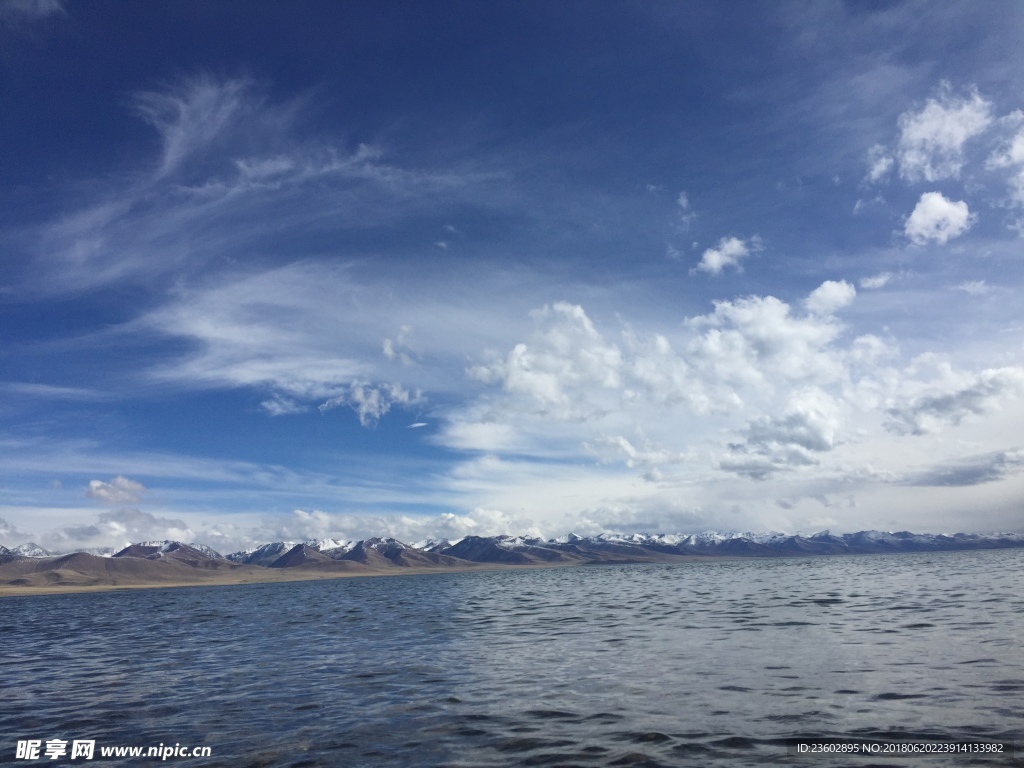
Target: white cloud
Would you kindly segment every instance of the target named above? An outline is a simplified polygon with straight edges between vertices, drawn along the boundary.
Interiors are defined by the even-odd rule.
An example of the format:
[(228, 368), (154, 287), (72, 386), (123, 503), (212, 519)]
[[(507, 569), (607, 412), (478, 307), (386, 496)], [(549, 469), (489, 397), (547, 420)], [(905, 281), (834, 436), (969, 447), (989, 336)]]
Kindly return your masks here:
[(454, 170), (407, 169), (386, 161), (384, 148), (361, 143), (349, 149), (324, 139), (304, 136), (307, 122), (302, 120), (303, 99), (274, 103), (256, 85), (244, 79), (203, 76), (182, 79), (164, 89), (136, 94), (135, 111), (155, 129), (161, 140), (160, 152), (149, 171), (110, 177), (94, 186), (88, 198), (62, 206), (71, 212), (24, 231), (18, 245), (37, 259), (35, 291), (51, 292), (72, 291), (112, 282), (149, 281), (186, 265), (210, 265), (251, 259), (254, 252), (264, 253), (267, 233), (272, 230), (280, 241), (299, 240), (313, 233), (371, 229), (415, 213), (434, 212), (473, 193), (478, 204), (480, 188), (498, 175)]
[[(1009, 170), (1010, 172), (1006, 180), (1011, 204), (1017, 206), (1024, 206), (1024, 129), (1018, 129), (1001, 147), (990, 155), (985, 166), (990, 170)], [(1005, 117), (999, 122), (1012, 126), (1019, 126), (1024, 120), (1024, 113), (1017, 111)]]
[(950, 86), (944, 82), (937, 98), (929, 99), (924, 107), (916, 112), (907, 112), (899, 117), (900, 134), (897, 151), (901, 177), (911, 182), (930, 181), (959, 177), (963, 161), (963, 149), (967, 142), (987, 130), (992, 123), (991, 104), (974, 90), (962, 98), (953, 95)]
[(817, 465), (819, 461), (814, 455), (833, 450), (837, 443), (837, 434), (841, 425), (838, 402), (819, 388), (812, 387), (794, 392), (782, 416), (761, 416), (750, 422), (744, 432), (742, 442), (729, 444), (729, 453), (718, 462), (721, 469), (758, 480), (763, 480), (779, 472)]
[(62, 15), (66, 13), (62, 0), (1, 0), (0, 5), (0, 21), (26, 22), (35, 21), (56, 14)]
[[(1024, 165), (1024, 128), (1009, 138), (1000, 148), (991, 154), (986, 163), (987, 167), (991, 169), (998, 169), (1020, 165)], [(1024, 113), (1018, 111), (1002, 119), (1017, 123), (1024, 121)]]
[(647, 467), (657, 468), (662, 465), (679, 463), (690, 458), (689, 454), (674, 452), (662, 446), (656, 446), (648, 439), (642, 435), (631, 440), (621, 435), (600, 437), (592, 442), (583, 442), (583, 448), (605, 463), (624, 458), (626, 468)]
[(387, 359), (400, 362), (404, 366), (412, 366), (416, 364), (413, 358), (414, 353), (408, 343), (412, 330), (411, 326), (405, 325), (400, 328), (399, 332), (394, 339), (390, 338), (385, 338), (382, 343), (382, 352)]
[(714, 313), (685, 320), (673, 341), (661, 333), (638, 334), (626, 326), (616, 341), (601, 332), (581, 307), (561, 302), (533, 314), (539, 326), (532, 338), (516, 344), (507, 356), (492, 355), (489, 362), (472, 367), (468, 374), (475, 380), (501, 389), (450, 413), (436, 440), (457, 449), (566, 458), (582, 453), (643, 471), (647, 482), (667, 481), (680, 461), (700, 461), (693, 448), (717, 442), (711, 424), (768, 405), (798, 387), (838, 385), (846, 374), (843, 351), (833, 346), (842, 329), (829, 314), (853, 299), (853, 288), (845, 283), (826, 284), (808, 303), (822, 313), (794, 314), (788, 304), (771, 297), (753, 297), (716, 303)]
[(344, 405), (350, 406), (357, 414), (361, 425), (365, 427), (373, 426), (394, 406), (406, 406), (420, 401), (423, 395), (419, 392), (411, 392), (399, 384), (375, 385), (365, 382), (353, 382), (344, 394), (329, 399), (318, 408), (323, 413), (336, 407)]
[(522, 396), (538, 405), (542, 410), (562, 419), (583, 417), (580, 407), (583, 403), (576, 395), (582, 389), (617, 389), (621, 384), (621, 352), (618, 347), (605, 341), (597, 331), (582, 307), (565, 302), (557, 302), (532, 313), (536, 321), (547, 325), (546, 330), (532, 344), (518, 343), (503, 360), (495, 360), (489, 364), (474, 366), (469, 371), (470, 377), (485, 383), (500, 382), (507, 392)]
[(763, 246), (760, 238), (756, 235), (746, 240), (731, 236), (722, 238), (716, 248), (709, 248), (703, 252), (701, 262), (690, 272), (702, 271), (712, 275), (719, 275), (728, 267), (733, 267), (738, 271), (742, 271), (741, 260), (754, 252), (762, 250)]
[[(138, 93), (136, 97), (136, 107), (140, 115), (156, 129), (163, 141), (163, 153), (158, 176), (163, 176), (174, 170), (190, 157), (208, 147), (248, 103), (246, 91), (251, 88), (251, 82), (239, 79), (217, 80), (207, 75), (181, 81), (169, 90)], [(257, 176), (283, 172), (280, 158), (275, 158), (273, 163), (242, 163), (238, 166), (244, 175)]]
[(867, 158), (869, 168), (866, 180), (872, 183), (877, 183), (885, 179), (888, 175), (894, 164), (894, 159), (884, 146), (876, 144), (869, 149)]
[(77, 548), (91, 548), (110, 547), (117, 550), (135, 542), (173, 540), (188, 542), (195, 541), (195, 531), (181, 519), (159, 517), (151, 513), (128, 507), (101, 513), (93, 524), (70, 525), (38, 535), (39, 542), (52, 551), (65, 551)]
[(884, 272), (870, 277), (862, 278), (859, 282), (860, 287), (867, 290), (875, 290), (885, 287), (892, 279), (892, 273)]
[(261, 402), (260, 407), (263, 411), (272, 416), (292, 415), (303, 412), (307, 409), (295, 401), (280, 395), (276, 395)]
[(107, 504), (117, 505), (138, 503), (145, 490), (143, 485), (122, 476), (117, 476), (108, 483), (98, 480), (91, 480), (86, 491), (87, 496)]
[(1024, 450), (1017, 449), (964, 457), (935, 464), (922, 471), (913, 471), (902, 479), (903, 484), (922, 486), (955, 487), (975, 486), (999, 481), (1024, 469)]
[(853, 285), (845, 281), (827, 281), (813, 291), (805, 300), (805, 308), (814, 315), (828, 316), (852, 303), (856, 295), (856, 290)]
[(10, 546), (27, 541), (31, 537), (28, 533), (20, 530), (14, 525), (10, 523), (5, 519), (0, 516), (0, 543)]
[(957, 373), (947, 366), (939, 366), (940, 376), (928, 382), (908, 381), (905, 394), (887, 408), (887, 429), (899, 434), (922, 435), (938, 431), (948, 425), (958, 425), (967, 417), (981, 415), (999, 410), (1003, 402), (1024, 392), (1024, 367), (1010, 367), (984, 370), (974, 375)]
[(972, 281), (967, 281), (954, 287), (957, 289), (965, 292), (973, 296), (981, 296), (989, 293), (992, 289), (988, 286), (984, 280), (976, 280)]
[(708, 329), (688, 345), (688, 362), (700, 368), (704, 376), (720, 382), (766, 385), (777, 376), (791, 382), (806, 380), (833, 381), (842, 375), (841, 363), (830, 347), (842, 329), (829, 317), (804, 317), (794, 316), (789, 305), (774, 297), (759, 297), (753, 296), (730, 301), (716, 302), (713, 314), (690, 319), (686, 324), (696, 329)]
[(943, 244), (963, 234), (970, 229), (977, 217), (970, 213), (967, 203), (963, 201), (952, 201), (946, 198), (939, 192), (928, 192), (922, 194), (917, 204), (905, 223), (904, 232), (907, 238), (916, 245), (922, 245), (932, 242)]

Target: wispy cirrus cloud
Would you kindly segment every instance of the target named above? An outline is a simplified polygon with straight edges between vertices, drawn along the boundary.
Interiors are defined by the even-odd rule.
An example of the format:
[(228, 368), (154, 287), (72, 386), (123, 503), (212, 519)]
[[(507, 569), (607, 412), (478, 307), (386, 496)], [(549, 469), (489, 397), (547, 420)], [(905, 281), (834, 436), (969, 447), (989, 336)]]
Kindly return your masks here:
[(265, 250), (268, 237), (293, 254), (314, 233), (366, 230), (464, 198), (471, 189), (493, 181), (496, 174), (464, 168), (410, 169), (388, 161), (383, 147), (307, 136), (303, 129), (303, 99), (277, 104), (252, 80), (201, 75), (177, 81), (161, 90), (138, 93), (131, 100), (136, 113), (156, 130), (161, 146), (151, 169), (109, 180), (63, 217), (27, 228), (18, 239), (18, 246), (34, 254), (43, 280), (29, 288), (34, 291), (57, 292), (94, 288), (115, 282), (151, 282), (186, 267), (197, 272), (236, 259), (250, 259), (252, 250)]
[[(320, 407), (323, 413), (340, 405), (351, 406), (364, 425), (370, 425), (395, 408), (406, 408), (438, 394), (447, 397), (467, 389), (462, 373), (467, 356), (496, 343), (505, 343), (525, 323), (522, 315), (534, 290), (532, 282), (521, 283), (500, 274), (467, 275), (464, 270), (423, 270), (418, 279), (400, 287), (359, 263), (329, 264), (307, 261), (256, 272), (234, 272), (195, 288), (178, 290), (167, 303), (126, 326), (124, 333), (188, 342), (189, 350), (143, 372), (148, 382), (188, 389), (249, 389), (266, 394), (260, 406), (270, 415), (284, 416)], [(472, 284), (473, 288), (451, 294), (452, 286)], [(522, 297), (500, 302), (493, 297), (502, 295)]]
[(0, 0), (0, 22), (15, 23), (27, 23), (37, 21), (54, 15), (65, 15), (66, 11), (62, 0)]

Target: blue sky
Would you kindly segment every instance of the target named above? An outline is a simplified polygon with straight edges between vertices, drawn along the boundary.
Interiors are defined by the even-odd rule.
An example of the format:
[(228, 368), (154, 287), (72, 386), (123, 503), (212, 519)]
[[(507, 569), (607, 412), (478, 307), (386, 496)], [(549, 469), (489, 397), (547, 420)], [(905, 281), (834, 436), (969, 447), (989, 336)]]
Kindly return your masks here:
[(0, 541), (67, 548), (163, 537), (193, 539), (227, 550), (278, 538), (396, 536), (406, 541), (464, 534), (735, 530), (1020, 530), (1024, 480), (1024, 317), (1019, 303), (1024, 247), (1024, 7), (1016, 3), (332, 3), (119, 3), (10, 0), (0, 3), (3, 171), (0, 185)]

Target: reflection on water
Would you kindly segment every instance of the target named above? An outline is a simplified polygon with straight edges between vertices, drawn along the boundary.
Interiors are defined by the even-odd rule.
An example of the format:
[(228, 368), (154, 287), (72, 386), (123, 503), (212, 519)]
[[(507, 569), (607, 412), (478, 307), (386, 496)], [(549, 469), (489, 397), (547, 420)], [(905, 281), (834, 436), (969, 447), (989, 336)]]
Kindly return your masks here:
[[(209, 744), (214, 758), (187, 764), (247, 766), (791, 765), (787, 747), (796, 737), (895, 738), (910, 740), (1024, 740), (1024, 550), (607, 566), (14, 598), (0, 601), (1, 763), (15, 763), (16, 738), (95, 738), (98, 745)], [(1012, 764), (1012, 757), (869, 759), (806, 759), (818, 765)]]

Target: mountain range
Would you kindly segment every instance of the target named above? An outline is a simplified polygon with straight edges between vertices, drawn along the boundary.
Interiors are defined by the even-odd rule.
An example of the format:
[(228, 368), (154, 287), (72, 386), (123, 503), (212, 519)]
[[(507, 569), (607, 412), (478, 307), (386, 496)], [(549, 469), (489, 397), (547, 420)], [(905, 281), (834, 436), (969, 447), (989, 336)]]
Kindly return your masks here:
[(470, 536), (454, 541), (428, 540), (409, 545), (392, 538), (372, 538), (358, 541), (318, 540), (273, 542), (224, 556), (206, 545), (171, 541), (152, 541), (133, 544), (117, 552), (99, 550), (54, 554), (30, 542), (11, 549), (0, 546), (0, 587), (33, 588), (136, 586), (205, 583), (237, 583), (337, 576), (528, 566), (627, 563), (663, 563), (712, 557), (778, 557), (950, 551), (1024, 547), (1023, 533), (964, 534), (925, 534), (867, 531), (839, 535), (825, 531), (809, 535), (773, 533), (629, 534), (569, 535), (553, 539), (504, 535), (488, 537)]

